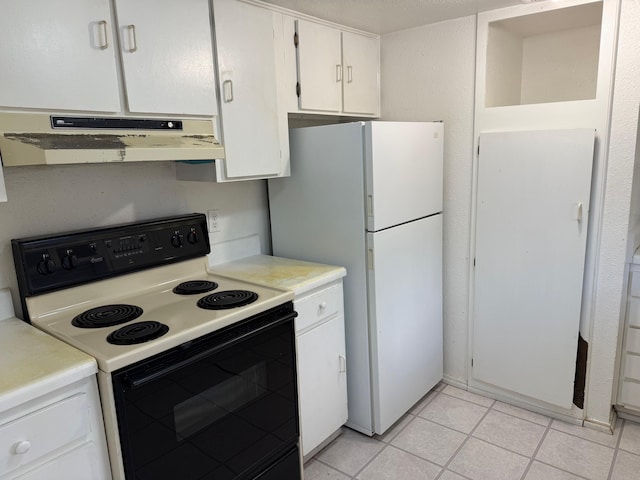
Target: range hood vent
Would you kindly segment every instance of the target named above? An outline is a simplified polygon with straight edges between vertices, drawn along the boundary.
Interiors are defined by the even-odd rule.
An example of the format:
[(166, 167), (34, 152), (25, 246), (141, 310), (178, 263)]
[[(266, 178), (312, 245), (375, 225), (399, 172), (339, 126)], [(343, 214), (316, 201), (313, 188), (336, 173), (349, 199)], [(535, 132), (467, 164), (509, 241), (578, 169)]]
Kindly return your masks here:
[(77, 164), (90, 163), (192, 160), (211, 160), (224, 158), (224, 149), (214, 136), (212, 120), (163, 119), (149, 118), (84, 117), (23, 113), (6, 113), (0, 113), (0, 156), (4, 166)]

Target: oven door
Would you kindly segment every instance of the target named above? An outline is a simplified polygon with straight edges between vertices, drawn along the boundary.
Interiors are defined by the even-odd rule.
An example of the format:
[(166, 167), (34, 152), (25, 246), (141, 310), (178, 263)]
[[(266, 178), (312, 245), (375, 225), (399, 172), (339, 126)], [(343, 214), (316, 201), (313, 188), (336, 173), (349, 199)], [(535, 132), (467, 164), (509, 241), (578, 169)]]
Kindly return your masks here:
[(284, 479), (300, 479), (298, 412), (295, 361), (294, 313), (292, 303), (288, 304), (182, 345), (132, 366), (120, 370), (112, 375), (119, 432), (126, 478), (141, 480), (241, 479), (270, 478), (270, 473), (285, 468)]

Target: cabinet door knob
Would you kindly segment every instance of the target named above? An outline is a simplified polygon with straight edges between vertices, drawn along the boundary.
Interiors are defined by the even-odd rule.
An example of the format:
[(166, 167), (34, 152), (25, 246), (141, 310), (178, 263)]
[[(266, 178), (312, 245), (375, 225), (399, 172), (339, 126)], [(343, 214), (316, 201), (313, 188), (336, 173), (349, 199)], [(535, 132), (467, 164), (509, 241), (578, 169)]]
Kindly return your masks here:
[(338, 64), (337, 66), (336, 64), (336, 82), (341, 82), (342, 80), (342, 65)]
[(347, 66), (347, 83), (352, 83), (353, 80), (352, 69), (353, 71), (352, 66)]
[(319, 303), (319, 310), (324, 311), (326, 309), (327, 305), (326, 301), (323, 301)]
[(30, 448), (31, 447), (31, 443), (29, 441), (25, 440), (19, 442), (15, 444), (14, 449), (14, 453), (17, 454), (23, 454), (27, 452)]

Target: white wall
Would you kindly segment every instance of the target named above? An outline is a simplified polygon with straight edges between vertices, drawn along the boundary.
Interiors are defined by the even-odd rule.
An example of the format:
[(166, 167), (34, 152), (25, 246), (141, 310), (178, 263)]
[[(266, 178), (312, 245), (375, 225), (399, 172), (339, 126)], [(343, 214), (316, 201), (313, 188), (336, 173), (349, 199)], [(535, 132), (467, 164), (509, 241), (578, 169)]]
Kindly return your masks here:
[(266, 181), (252, 181), (223, 184), (200, 182), (184, 182), (175, 180), (175, 164), (171, 162), (147, 162), (145, 163), (23, 167), (4, 168), (8, 202), (0, 204), (0, 288), (11, 288), (15, 308), (19, 309), (18, 292), (10, 244), (10, 239), (77, 229), (94, 227), (171, 215), (196, 212), (205, 213), (209, 209), (217, 208), (229, 219), (216, 241), (246, 236), (256, 233), (260, 234), (263, 252), (270, 252)]
[[(604, 210), (593, 314), (593, 325), (586, 398), (586, 418), (598, 423), (608, 418), (613, 392), (618, 386), (614, 384), (616, 355), (621, 317), (624, 313), (624, 287), (625, 263), (630, 257), (630, 252), (640, 239), (636, 230), (640, 207), (637, 194), (632, 197), (632, 186), (634, 163), (639, 163), (637, 142), (638, 128), (638, 116), (640, 109), (640, 89), (637, 82), (640, 77), (640, 56), (637, 51), (640, 40), (640, 3), (636, 0), (623, 0), (621, 4), (620, 27), (613, 100)], [(636, 183), (633, 187), (637, 190), (640, 186)]]
[(425, 121), (442, 119), (445, 123), (444, 202), (444, 371), (447, 379), (465, 384), (467, 379), (468, 325), (468, 280), (473, 132), (474, 81), (475, 77), (475, 15), (386, 35), (381, 38), (381, 110), (383, 120)]

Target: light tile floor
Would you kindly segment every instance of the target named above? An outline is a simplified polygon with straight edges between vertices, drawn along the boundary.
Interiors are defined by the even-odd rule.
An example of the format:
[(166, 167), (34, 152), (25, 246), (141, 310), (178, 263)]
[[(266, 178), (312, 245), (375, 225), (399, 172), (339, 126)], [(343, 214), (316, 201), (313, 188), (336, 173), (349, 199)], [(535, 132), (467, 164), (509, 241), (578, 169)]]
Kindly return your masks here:
[(384, 435), (371, 438), (346, 428), (342, 434), (305, 465), (305, 480), (581, 480), (640, 480), (640, 424), (620, 419), (612, 435), (566, 423), (447, 385), (440, 384)]

